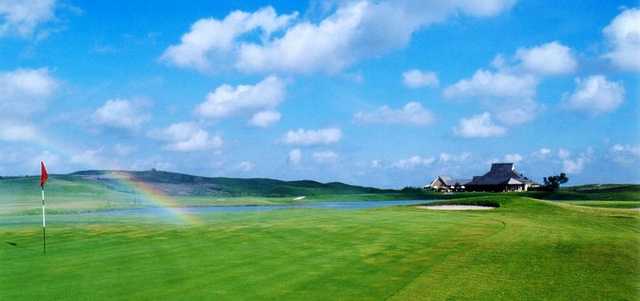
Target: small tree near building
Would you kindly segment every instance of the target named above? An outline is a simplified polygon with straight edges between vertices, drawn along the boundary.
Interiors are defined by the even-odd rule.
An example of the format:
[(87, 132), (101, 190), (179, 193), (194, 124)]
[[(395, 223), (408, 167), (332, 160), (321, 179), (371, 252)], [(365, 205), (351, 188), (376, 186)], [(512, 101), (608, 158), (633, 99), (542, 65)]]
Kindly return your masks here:
[(544, 177), (544, 185), (545, 189), (551, 191), (555, 191), (559, 189), (560, 185), (566, 183), (569, 179), (566, 175), (566, 173), (560, 173), (560, 175), (554, 176)]

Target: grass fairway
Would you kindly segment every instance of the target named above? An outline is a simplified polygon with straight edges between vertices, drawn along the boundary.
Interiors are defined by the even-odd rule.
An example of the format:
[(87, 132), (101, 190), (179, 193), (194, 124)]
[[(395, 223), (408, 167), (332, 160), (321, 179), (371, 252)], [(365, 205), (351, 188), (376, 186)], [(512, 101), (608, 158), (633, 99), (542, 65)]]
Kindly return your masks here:
[(260, 299), (283, 300), (383, 300), (638, 300), (640, 292), (640, 228), (639, 212), (626, 209), (593, 208), (508, 196), (498, 200), (502, 206), (497, 210), (479, 212), (438, 212), (410, 207), (357, 210), (293, 209), (262, 212), (216, 213), (203, 216), (201, 225), (185, 226), (117, 218), (107, 218), (90, 221), (68, 216), (54, 216), (49, 229), (49, 254), (41, 255), (41, 236), (37, 216), (12, 217), (17, 221), (34, 224), (0, 225), (0, 300), (199, 300), (245, 300)]

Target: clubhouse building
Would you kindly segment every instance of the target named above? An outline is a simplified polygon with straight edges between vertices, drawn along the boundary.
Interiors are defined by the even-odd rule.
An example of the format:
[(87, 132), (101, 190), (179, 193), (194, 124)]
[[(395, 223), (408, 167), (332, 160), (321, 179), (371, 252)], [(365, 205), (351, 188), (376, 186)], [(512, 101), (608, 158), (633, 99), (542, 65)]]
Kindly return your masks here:
[(445, 176), (439, 176), (430, 183), (424, 187), (442, 192), (463, 191), (475, 191), (496, 192), (519, 191), (527, 191), (532, 188), (540, 187), (540, 184), (536, 183), (517, 171), (514, 166), (514, 163), (493, 163), (490, 170), (482, 176), (475, 176), (470, 180), (455, 180)]

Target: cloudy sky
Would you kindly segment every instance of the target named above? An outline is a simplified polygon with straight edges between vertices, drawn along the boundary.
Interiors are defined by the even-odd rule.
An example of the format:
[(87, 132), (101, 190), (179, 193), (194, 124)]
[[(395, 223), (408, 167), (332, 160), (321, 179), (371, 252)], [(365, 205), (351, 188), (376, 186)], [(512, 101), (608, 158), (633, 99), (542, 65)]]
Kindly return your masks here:
[(437, 174), (465, 177), (482, 174), (495, 161), (515, 162), (521, 171), (537, 180), (554, 173), (567, 172), (573, 183), (640, 182), (640, 77), (640, 9), (635, 1), (422, 0), (376, 1), (138, 1), (0, 0), (0, 175), (36, 174), (39, 160), (45, 160), (53, 174), (85, 169), (160, 169), (212, 176), (257, 177), (335, 181), (389, 187), (421, 185)]

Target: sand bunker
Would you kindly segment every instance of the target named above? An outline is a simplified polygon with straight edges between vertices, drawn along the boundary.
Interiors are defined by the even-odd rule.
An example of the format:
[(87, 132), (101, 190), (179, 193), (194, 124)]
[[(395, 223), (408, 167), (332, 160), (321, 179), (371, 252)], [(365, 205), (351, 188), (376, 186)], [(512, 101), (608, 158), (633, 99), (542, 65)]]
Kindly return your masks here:
[(435, 206), (417, 206), (417, 208), (435, 210), (489, 210), (496, 209), (493, 207), (486, 206), (464, 205), (437, 205)]

